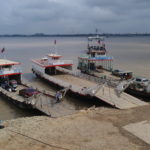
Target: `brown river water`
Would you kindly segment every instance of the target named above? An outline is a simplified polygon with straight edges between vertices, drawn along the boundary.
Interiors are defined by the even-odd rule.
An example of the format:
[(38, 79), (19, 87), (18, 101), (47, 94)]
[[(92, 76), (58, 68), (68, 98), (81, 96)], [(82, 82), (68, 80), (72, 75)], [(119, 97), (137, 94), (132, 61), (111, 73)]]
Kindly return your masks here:
[[(55, 93), (55, 89), (50, 87), (49, 85), (35, 78), (35, 76), (31, 72), (32, 63), (31, 65), (31, 59), (35, 58), (39, 58), (50, 52), (53, 52), (55, 48), (54, 45), (54, 40), (57, 40), (56, 49), (59, 54), (63, 55), (64, 59), (72, 59), (74, 62), (74, 69), (77, 65), (77, 57), (86, 51), (87, 43), (87, 38), (83, 37), (82, 38), (72, 37), (66, 37), (68, 38), (60, 37), (39, 37), (17, 38), (0, 38), (0, 48), (5, 47), (5, 52), (0, 54), (0, 58), (6, 57), (8, 59), (17, 61), (21, 62), (21, 66), (23, 73), (24, 78), (31, 82), (35, 83), (42, 88), (47, 90), (51, 90)], [(135, 75), (144, 76), (150, 78), (150, 37), (110, 37), (105, 39), (106, 47), (110, 55), (114, 56), (114, 68), (118, 68), (122, 70), (128, 70), (133, 71)], [(11, 119), (25, 116), (38, 115), (32, 112), (23, 110), (6, 101), (6, 99), (0, 97), (0, 120)], [(71, 105), (77, 109), (86, 108), (92, 106), (92, 104), (87, 102), (83, 101), (82, 102), (76, 98), (72, 98), (66, 95), (65, 100)]]

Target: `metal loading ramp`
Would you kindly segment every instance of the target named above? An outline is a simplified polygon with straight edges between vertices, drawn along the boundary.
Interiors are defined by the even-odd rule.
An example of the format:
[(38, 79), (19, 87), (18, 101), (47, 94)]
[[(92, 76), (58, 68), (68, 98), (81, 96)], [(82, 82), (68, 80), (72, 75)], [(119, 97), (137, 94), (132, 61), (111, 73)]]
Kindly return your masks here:
[(35, 108), (48, 115), (48, 116), (55, 117), (60, 117), (73, 114), (73, 113), (77, 112), (77, 110), (65, 101), (62, 101), (58, 103), (55, 102), (57, 101), (52, 101), (48, 98), (43, 99), (43, 97), (39, 95), (38, 99), (36, 99), (36, 103), (34, 104), (34, 108)]
[(105, 102), (117, 108), (121, 109), (125, 109), (132, 108), (140, 106), (148, 105), (149, 104), (145, 102), (124, 92), (123, 91), (121, 95), (117, 95), (117, 94), (114, 88), (109, 87), (105, 85), (105, 86), (98, 91), (95, 95), (96, 98), (100, 99)]

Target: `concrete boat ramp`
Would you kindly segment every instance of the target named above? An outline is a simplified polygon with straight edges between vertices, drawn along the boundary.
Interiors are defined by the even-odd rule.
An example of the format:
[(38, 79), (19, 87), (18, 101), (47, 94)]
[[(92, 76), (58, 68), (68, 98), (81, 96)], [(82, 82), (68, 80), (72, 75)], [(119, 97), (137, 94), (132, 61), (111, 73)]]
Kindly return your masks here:
[(71, 86), (70, 91), (75, 94), (86, 97), (96, 98), (113, 106), (114, 107), (121, 109), (127, 109), (140, 106), (146, 105), (149, 103), (147, 103), (124, 92), (123, 92), (119, 95), (116, 93), (115, 88), (112, 87), (107, 85), (108, 84), (103, 84), (100, 78), (94, 77), (76, 72), (76, 73), (60, 67), (57, 67), (57, 71), (58, 70), (64, 73), (62, 74), (60, 74), (51, 76), (44, 73), (39, 73), (38, 71), (34, 70), (33, 71), (35, 74), (46, 80), (59, 86), (59, 87), (63, 87), (63, 88)]

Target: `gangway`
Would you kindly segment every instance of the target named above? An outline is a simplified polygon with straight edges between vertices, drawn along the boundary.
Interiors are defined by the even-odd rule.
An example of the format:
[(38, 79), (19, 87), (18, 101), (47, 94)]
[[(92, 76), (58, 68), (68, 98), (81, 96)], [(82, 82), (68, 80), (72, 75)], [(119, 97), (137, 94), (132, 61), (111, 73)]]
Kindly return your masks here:
[(102, 100), (103, 101), (117, 108), (122, 109), (134, 108), (135, 107), (147, 105), (147, 103), (138, 99), (138, 98), (132, 96), (124, 92), (123, 92), (119, 95), (117, 95), (116, 91), (117, 90), (109, 86), (105, 85), (103, 88), (96, 93), (95, 97)]

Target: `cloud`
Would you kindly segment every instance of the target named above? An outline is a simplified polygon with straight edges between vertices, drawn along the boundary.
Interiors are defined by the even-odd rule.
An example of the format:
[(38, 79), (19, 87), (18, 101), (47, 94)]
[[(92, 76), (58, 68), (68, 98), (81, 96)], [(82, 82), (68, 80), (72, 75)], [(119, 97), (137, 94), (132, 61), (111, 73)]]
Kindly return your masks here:
[[(55, 34), (60, 33), (60, 34), (67, 33), (87, 33), (94, 32), (95, 28), (99, 28), (99, 32), (123, 33), (128, 32), (149, 32), (150, 21), (149, 20), (150, 9), (149, 8), (150, 4), (150, 0), (112, 0), (75, 0), (77, 1), (71, 0), (6, 0), (4, 1), (0, 0), (1, 5), (0, 6), (0, 34), (6, 34), (19, 33), (30, 34), (40, 32), (51, 34)], [(145, 28), (140, 28), (143, 26)]]

